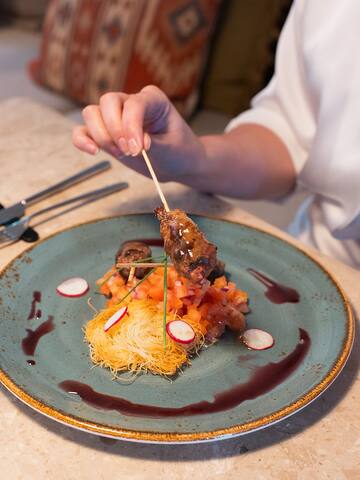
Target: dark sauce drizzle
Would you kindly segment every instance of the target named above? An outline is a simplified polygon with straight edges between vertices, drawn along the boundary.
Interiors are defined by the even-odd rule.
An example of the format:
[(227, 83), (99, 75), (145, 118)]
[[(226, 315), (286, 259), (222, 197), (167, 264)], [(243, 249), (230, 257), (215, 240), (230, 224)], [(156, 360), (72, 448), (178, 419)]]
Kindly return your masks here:
[(34, 291), (33, 293), (33, 297), (31, 305), (31, 308), (28, 316), (28, 320), (31, 320), (35, 318), (35, 317), (40, 318), (41, 316), (41, 310), (37, 309), (37, 303), (40, 303), (41, 301), (41, 292), (39, 291)]
[(263, 274), (251, 268), (248, 268), (247, 271), (264, 285), (267, 287), (267, 291), (265, 292), (265, 296), (273, 303), (277, 304), (288, 303), (298, 303), (300, 300), (300, 294), (294, 289), (281, 284), (276, 282)]
[(311, 341), (307, 332), (299, 328), (300, 339), (294, 350), (279, 362), (272, 362), (254, 369), (250, 378), (246, 383), (240, 384), (228, 390), (216, 394), (213, 402), (203, 401), (177, 408), (160, 407), (149, 405), (143, 405), (131, 402), (122, 398), (104, 394), (95, 391), (88, 385), (77, 381), (67, 380), (60, 383), (59, 387), (67, 393), (77, 394), (84, 402), (96, 408), (108, 410), (115, 410), (124, 415), (150, 417), (172, 417), (216, 413), (233, 408), (247, 400), (253, 399), (268, 392), (283, 381), (298, 367), (305, 357), (310, 347)]
[(48, 320), (40, 324), (40, 325), (36, 330), (26, 329), (27, 333), (26, 337), (22, 341), (22, 349), (24, 354), (28, 355), (33, 356), (39, 341), (43, 336), (49, 333), (54, 330), (55, 326), (53, 322), (53, 316), (49, 315)]

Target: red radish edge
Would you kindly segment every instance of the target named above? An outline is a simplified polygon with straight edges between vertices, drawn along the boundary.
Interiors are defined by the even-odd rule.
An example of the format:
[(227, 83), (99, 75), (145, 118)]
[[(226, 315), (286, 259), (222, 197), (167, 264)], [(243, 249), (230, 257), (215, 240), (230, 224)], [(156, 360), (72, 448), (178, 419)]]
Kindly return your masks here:
[(249, 348), (255, 350), (263, 350), (271, 348), (274, 344), (274, 339), (271, 334), (267, 332), (260, 329), (254, 329), (249, 329), (243, 332), (244, 333), (240, 336), (240, 340)]
[[(176, 342), (184, 344), (188, 344), (192, 342), (195, 338), (195, 332), (190, 324), (182, 320), (174, 320), (167, 323), (166, 328), (167, 334)], [(185, 327), (189, 332), (180, 331)]]
[(84, 278), (78, 277), (73, 277), (67, 279), (60, 283), (56, 289), (57, 293), (63, 296), (72, 298), (79, 297), (84, 295), (88, 292), (89, 288), (89, 284)]
[(124, 317), (127, 312), (128, 308), (127, 306), (121, 308), (110, 317), (105, 324), (103, 328), (104, 331), (106, 332), (112, 327), (116, 324)]

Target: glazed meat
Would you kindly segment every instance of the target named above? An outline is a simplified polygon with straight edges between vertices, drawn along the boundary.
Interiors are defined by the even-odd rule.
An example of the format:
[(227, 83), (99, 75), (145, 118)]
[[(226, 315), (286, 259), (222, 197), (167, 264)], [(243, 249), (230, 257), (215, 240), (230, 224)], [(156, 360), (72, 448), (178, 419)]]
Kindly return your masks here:
[(164, 247), (166, 252), (170, 257), (177, 271), (194, 283), (201, 283), (207, 278), (217, 265), (217, 259), (216, 255), (217, 247), (206, 240), (206, 238), (196, 225), (183, 211), (178, 209), (167, 212), (161, 207), (155, 210), (156, 215), (160, 222), (160, 232), (164, 242)]
[[(151, 248), (147, 245), (141, 242), (135, 241), (127, 241), (122, 244), (115, 257), (115, 264), (124, 263), (133, 263), (137, 261), (150, 258), (152, 254)], [(144, 268), (138, 267), (135, 271), (135, 276), (140, 279), (144, 277), (149, 270), (148, 268)], [(121, 275), (124, 279), (128, 279), (130, 271), (130, 267), (122, 267), (119, 271)]]
[(215, 279), (224, 275), (225, 275), (225, 263), (222, 261), (218, 259), (217, 260), (216, 265), (208, 277), (208, 279), (212, 284), (215, 280)]
[(209, 327), (206, 336), (206, 340), (213, 341), (221, 337), (226, 327), (227, 327), (235, 333), (238, 334), (245, 330), (246, 326), (246, 322), (244, 314), (249, 311), (247, 304), (245, 303), (239, 306), (229, 305), (220, 307), (217, 305), (212, 305), (207, 312), (207, 320)]

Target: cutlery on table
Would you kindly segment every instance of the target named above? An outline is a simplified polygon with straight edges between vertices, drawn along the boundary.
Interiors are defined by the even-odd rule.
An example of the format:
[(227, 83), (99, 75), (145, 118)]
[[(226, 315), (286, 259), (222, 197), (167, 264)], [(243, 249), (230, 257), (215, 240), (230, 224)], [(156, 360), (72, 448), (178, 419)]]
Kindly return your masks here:
[(28, 215), (0, 229), (0, 243), (13, 242), (19, 239), (23, 233), (28, 227), (31, 220), (36, 217), (56, 209), (75, 203), (79, 203), (78, 207), (87, 204), (124, 189), (128, 188), (128, 183), (124, 182), (117, 183), (79, 195), (55, 204), (42, 209), (30, 215)]
[(15, 218), (21, 218), (25, 213), (26, 206), (32, 205), (39, 201), (57, 193), (63, 190), (110, 168), (111, 164), (110, 162), (105, 160), (98, 163), (89, 168), (82, 170), (76, 174), (69, 177), (43, 190), (32, 195), (9, 207), (0, 210), (0, 225), (5, 223)]

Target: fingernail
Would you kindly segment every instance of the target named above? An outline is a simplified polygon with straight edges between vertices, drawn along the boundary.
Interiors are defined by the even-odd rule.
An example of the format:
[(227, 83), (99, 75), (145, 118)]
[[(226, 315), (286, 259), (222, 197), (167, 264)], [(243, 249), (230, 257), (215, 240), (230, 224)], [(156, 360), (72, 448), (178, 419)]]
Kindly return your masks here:
[(118, 141), (119, 146), (122, 151), (125, 155), (130, 155), (129, 147), (128, 146), (127, 142), (125, 138), (121, 137)]
[(130, 152), (132, 156), (135, 156), (139, 154), (140, 150), (139, 146), (137, 142), (134, 138), (131, 138), (128, 143)]
[(89, 143), (86, 147), (87, 147), (88, 152), (93, 155), (97, 155), (99, 153), (100, 149), (94, 145)]
[(151, 139), (150, 134), (149, 136), (146, 132), (144, 135), (144, 146), (145, 150), (149, 150), (151, 146)]

